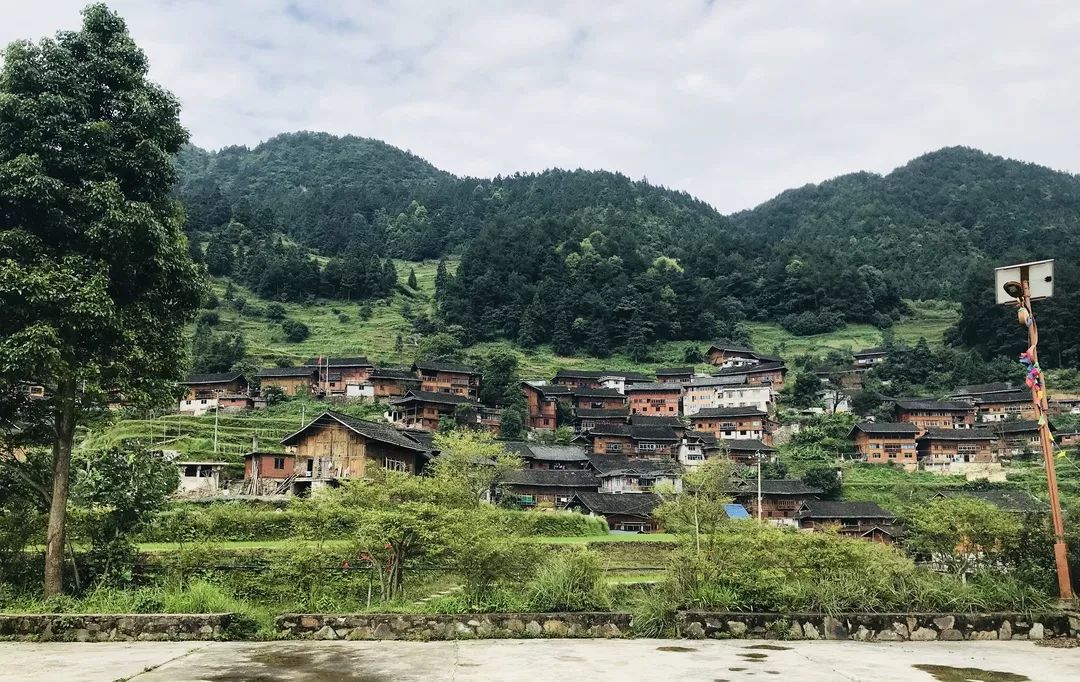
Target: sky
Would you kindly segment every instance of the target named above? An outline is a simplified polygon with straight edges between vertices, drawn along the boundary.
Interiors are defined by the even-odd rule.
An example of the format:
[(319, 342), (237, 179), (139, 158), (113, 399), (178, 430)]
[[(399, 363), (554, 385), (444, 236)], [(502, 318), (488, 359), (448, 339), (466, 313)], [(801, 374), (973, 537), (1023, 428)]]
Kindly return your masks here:
[[(789, 188), (859, 170), (886, 172), (923, 153), (946, 146), (963, 145), (1072, 172), (1080, 171), (1080, 4), (1072, 0), (899, 2), (886, 0), (689, 1), (665, 0), (486, 2), (419, 0), (111, 0), (151, 62), (151, 77), (175, 93), (183, 105), (182, 119), (198, 146), (253, 145), (284, 131), (314, 130), (376, 138), (406, 149), (455, 174), (485, 177), (555, 167), (611, 170), (696, 195), (725, 213), (749, 208)], [(83, 0), (0, 0), (0, 44), (78, 27)]]

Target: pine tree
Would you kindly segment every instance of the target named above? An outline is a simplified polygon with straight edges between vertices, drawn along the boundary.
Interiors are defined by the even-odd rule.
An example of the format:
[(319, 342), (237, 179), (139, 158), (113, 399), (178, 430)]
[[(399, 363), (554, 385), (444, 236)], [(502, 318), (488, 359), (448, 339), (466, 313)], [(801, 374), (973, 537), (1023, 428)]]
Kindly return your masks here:
[(445, 259), (440, 259), (437, 266), (435, 281), (435, 293), (437, 298), (444, 294), (451, 281), (451, 277), (448, 272), (446, 261)]
[(553, 335), (552, 341), (553, 349), (557, 355), (569, 356), (574, 354), (574, 346), (572, 336), (570, 332), (570, 321), (568, 315), (564, 312), (559, 315)]
[(411, 268), (409, 274), (407, 282), (408, 286), (415, 291), (418, 287), (418, 284), (415, 272), (415, 270)]

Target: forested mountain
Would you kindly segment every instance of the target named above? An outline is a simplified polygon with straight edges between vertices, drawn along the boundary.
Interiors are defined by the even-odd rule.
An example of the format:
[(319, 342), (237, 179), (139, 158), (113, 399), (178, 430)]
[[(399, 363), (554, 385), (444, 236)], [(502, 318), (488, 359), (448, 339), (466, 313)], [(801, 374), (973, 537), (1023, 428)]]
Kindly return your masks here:
[[(1013, 349), (1014, 330), (995, 331), (989, 325), (1005, 313), (993, 309), (986, 277), (992, 265), (1038, 257), (1080, 255), (1080, 180), (1074, 176), (964, 148), (949, 148), (925, 155), (886, 175), (858, 173), (788, 191), (752, 210), (725, 217), (692, 196), (605, 171), (556, 171), (483, 179), (457, 177), (437, 169), (419, 157), (374, 140), (314, 133), (280, 135), (252, 149), (232, 147), (212, 153), (190, 147), (180, 155), (178, 195), (187, 207), (190, 234), (213, 273), (236, 276), (265, 297), (296, 301), (312, 296), (379, 297), (392, 290), (395, 277), (388, 258), (422, 259), (460, 253), (458, 274), (440, 277), (438, 319), (418, 321), (427, 330), (455, 325), (467, 341), (506, 337), (526, 345), (551, 341), (561, 353), (583, 350), (599, 355), (621, 346), (636, 354), (654, 340), (710, 337), (745, 338), (744, 320), (776, 320), (797, 334), (832, 330), (848, 322), (868, 322), (884, 327), (904, 313), (901, 297), (962, 299), (965, 315), (952, 338), (988, 353)], [(1059, 277), (1064, 288), (1074, 277), (1068, 265)], [(1065, 336), (1075, 326), (1048, 331)], [(311, 254), (330, 258), (321, 265)]]

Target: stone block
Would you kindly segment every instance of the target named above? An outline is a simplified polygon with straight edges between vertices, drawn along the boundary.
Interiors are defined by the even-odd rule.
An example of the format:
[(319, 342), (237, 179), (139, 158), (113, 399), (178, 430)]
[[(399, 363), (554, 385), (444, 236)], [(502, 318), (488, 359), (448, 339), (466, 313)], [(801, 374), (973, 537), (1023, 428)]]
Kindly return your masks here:
[(799, 624), (796, 622), (792, 623), (788, 630), (787, 635), (788, 639), (798, 640), (799, 639), (803, 639), (804, 636), (803, 631)]
[(349, 640), (368, 640), (373, 638), (373, 631), (371, 627), (365, 626), (359, 626), (351, 629), (346, 637)]
[(320, 619), (316, 617), (312, 616), (302, 616), (299, 621), (300, 627), (307, 629), (314, 629), (318, 628), (320, 623)]
[(862, 625), (860, 625), (853, 634), (852, 638), (857, 641), (868, 641), (872, 634), (867, 628)]
[(319, 640), (334, 640), (338, 639), (338, 635), (330, 625), (325, 625), (313, 634), (313, 638)]
[(813, 623), (805, 622), (802, 627), (804, 638), (810, 640), (818, 640), (822, 638), (818, 630)]
[(543, 627), (543, 631), (545, 635), (555, 637), (565, 637), (570, 633), (565, 622), (555, 619), (545, 620)]
[(990, 630), (988, 631), (974, 631), (969, 637), (970, 640), (998, 640), (998, 632), (994, 630)]
[(747, 625), (740, 621), (727, 621), (727, 630), (733, 637), (737, 638), (745, 636), (747, 629)]
[(532, 619), (525, 627), (525, 631), (527, 635), (535, 637), (540, 635), (543, 633), (543, 629), (541, 625), (536, 621)]
[(998, 631), (999, 639), (1004, 640), (1010, 640), (1012, 637), (1012, 627), (1010, 621), (1006, 620), (1001, 623)]
[(1033, 640), (1039, 640), (1043, 639), (1044, 635), (1044, 627), (1042, 623), (1035, 622), (1031, 627), (1028, 633), (1028, 639)]
[(940, 640), (947, 641), (964, 641), (964, 636), (960, 631), (954, 628), (949, 628), (941, 631), (939, 637)]
[(933, 641), (938, 639), (938, 632), (930, 628), (922, 627), (918, 627), (912, 631), (909, 637), (910, 641)]
[[(605, 638), (621, 638), (623, 633), (617, 625), (613, 623), (605, 623), (599, 626), (599, 636)], [(701, 631), (701, 636), (704, 637), (704, 632), (701, 628), (700, 624), (696, 624)]]
[(893, 632), (897, 634), (901, 639), (906, 640), (910, 635), (910, 628), (906, 625), (908, 624), (897, 622), (892, 623), (893, 628)]
[(942, 631), (954, 628), (955, 622), (955, 616), (943, 616), (932, 619), (937, 628)]
[(705, 631), (703, 626), (697, 622), (691, 622), (682, 629), (682, 636), (692, 639), (703, 639), (705, 636)]
[(510, 618), (504, 625), (505, 629), (512, 634), (519, 634), (525, 631), (525, 623), (521, 620), (517, 618)]
[(876, 634), (876, 639), (880, 641), (904, 641), (904, 638), (894, 630), (882, 630)]
[(848, 629), (843, 621), (831, 616), (826, 616), (823, 621), (824, 639), (843, 640), (848, 639)]

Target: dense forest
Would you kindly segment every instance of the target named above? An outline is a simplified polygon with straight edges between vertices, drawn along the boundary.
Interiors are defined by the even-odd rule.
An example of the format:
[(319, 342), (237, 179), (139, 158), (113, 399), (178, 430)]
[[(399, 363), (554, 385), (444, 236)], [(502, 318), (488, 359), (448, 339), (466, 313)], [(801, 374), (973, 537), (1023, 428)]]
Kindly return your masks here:
[(1047, 305), (1048, 364), (1080, 360), (1080, 301), (1066, 294), (1080, 277), (1071, 264), (1080, 253), (1080, 178), (960, 147), (929, 153), (886, 175), (858, 173), (788, 191), (754, 209), (726, 217), (690, 195), (604, 171), (550, 171), (484, 179), (458, 177), (439, 170), (417, 156), (374, 140), (314, 133), (280, 135), (252, 149), (233, 146), (214, 153), (190, 147), (180, 153), (178, 195), (186, 207), (192, 248), (213, 274), (233, 276), (266, 298), (292, 301), (315, 297), (374, 298), (389, 295), (397, 281), (390, 258), (418, 260), (456, 254), (462, 259), (456, 274), (439, 277), (437, 320), (420, 320), (426, 330), (456, 324), (470, 341), (505, 337), (527, 345), (551, 342), (559, 352), (585, 351), (599, 356), (621, 347), (635, 356), (654, 340), (717, 338), (746, 340), (745, 320), (775, 320), (796, 334), (814, 334), (859, 321), (887, 328), (905, 312), (903, 298), (944, 298), (963, 302), (962, 319), (949, 338), (988, 355), (1016, 351), (1014, 329), (998, 326), (1010, 313), (993, 307), (988, 274), (994, 265), (1042, 257), (1061, 258), (1061, 297)]

